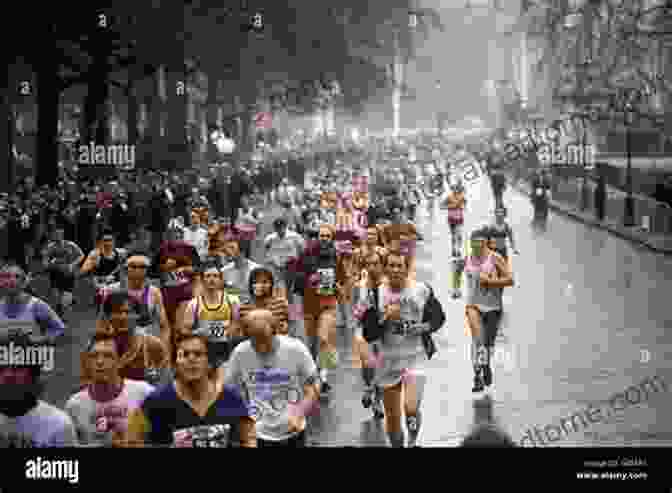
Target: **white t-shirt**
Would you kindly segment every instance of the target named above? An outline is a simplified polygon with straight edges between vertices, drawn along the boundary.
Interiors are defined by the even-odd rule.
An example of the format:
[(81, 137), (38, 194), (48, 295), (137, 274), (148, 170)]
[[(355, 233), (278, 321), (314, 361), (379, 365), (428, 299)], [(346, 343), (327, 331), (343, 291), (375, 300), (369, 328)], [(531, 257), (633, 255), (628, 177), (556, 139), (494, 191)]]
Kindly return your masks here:
[[(381, 349), (380, 366), (376, 372), (376, 382), (383, 386), (396, 385), (402, 377), (404, 371), (417, 368), (421, 364), (427, 361), (420, 335), (416, 335), (412, 330), (414, 325), (421, 323), (425, 304), (429, 297), (429, 287), (423, 283), (415, 283), (411, 286), (406, 287), (398, 293), (394, 294), (385, 286), (380, 287), (378, 293), (379, 313), (383, 314), (385, 310), (385, 305), (391, 303), (400, 303), (401, 323), (395, 328), (386, 332), (378, 344)], [(362, 308), (370, 306), (371, 298), (367, 296), (366, 290), (362, 290), (360, 300)]]
[(69, 415), (61, 410), (43, 401), (38, 401), (38, 405), (23, 416), (10, 417), (0, 413), (0, 449), (11, 447), (17, 448), (72, 447), (77, 445), (77, 437), (74, 424)]
[(183, 229), (183, 233), (182, 240), (188, 243), (194, 247), (202, 260), (207, 257), (208, 249), (208, 233), (207, 229), (199, 225), (195, 230), (189, 227)]
[(101, 403), (93, 400), (87, 388), (71, 396), (64, 409), (71, 417), (75, 425), (80, 443), (85, 445), (96, 444), (102, 446), (111, 445), (113, 431), (125, 431), (128, 423), (128, 417), (131, 412), (141, 406), (147, 396), (153, 391), (154, 387), (143, 381), (125, 379), (123, 389), (118, 397), (108, 402)]
[[(317, 378), (317, 369), (313, 359), (304, 343), (297, 339), (286, 336), (279, 335), (274, 338), (274, 351), (268, 355), (260, 355), (254, 348), (250, 339), (237, 346), (230, 359), (225, 383), (238, 386), (249, 403), (256, 421), (256, 434), (259, 439), (271, 441), (284, 441), (299, 433), (289, 433), (289, 415), (292, 405), (299, 405), (304, 397), (304, 386), (310, 378)], [(312, 410), (301, 410), (308, 415)]]
[(299, 256), (303, 243), (303, 238), (297, 233), (291, 230), (287, 230), (285, 236), (281, 239), (276, 232), (267, 235), (264, 243), (268, 252), (268, 257), (272, 259), (275, 258), (279, 259), (281, 265), (285, 265), (290, 258)]

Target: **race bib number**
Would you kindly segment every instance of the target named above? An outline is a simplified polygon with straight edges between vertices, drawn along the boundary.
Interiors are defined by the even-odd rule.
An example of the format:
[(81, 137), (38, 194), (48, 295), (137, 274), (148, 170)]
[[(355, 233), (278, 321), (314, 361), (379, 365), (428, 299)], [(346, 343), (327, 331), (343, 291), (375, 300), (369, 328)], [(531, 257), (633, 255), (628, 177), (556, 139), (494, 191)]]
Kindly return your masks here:
[(336, 280), (335, 269), (331, 268), (325, 269), (318, 269), (317, 273), (319, 277), (318, 292), (321, 295), (328, 296), (332, 296), (336, 294)]
[(391, 333), (398, 336), (406, 336), (410, 335), (414, 333), (416, 323), (411, 321), (406, 320), (402, 320), (395, 323), (392, 328)]
[(230, 425), (203, 425), (175, 431), (173, 434), (175, 448), (224, 448), (228, 446), (230, 437)]
[(30, 226), (30, 218), (27, 214), (23, 214), (21, 217), (21, 225), (23, 229), (28, 229)]
[(109, 431), (110, 431), (110, 424), (108, 418), (105, 416), (101, 416), (97, 418), (96, 423), (96, 432), (101, 433), (105, 433)]
[(189, 276), (185, 272), (180, 270), (175, 270), (177, 271), (172, 271), (165, 273), (166, 284), (174, 286), (179, 285), (187, 284), (190, 280)]
[(226, 338), (226, 330), (229, 323), (222, 321), (207, 321), (207, 331), (210, 337), (210, 338), (220, 340)]

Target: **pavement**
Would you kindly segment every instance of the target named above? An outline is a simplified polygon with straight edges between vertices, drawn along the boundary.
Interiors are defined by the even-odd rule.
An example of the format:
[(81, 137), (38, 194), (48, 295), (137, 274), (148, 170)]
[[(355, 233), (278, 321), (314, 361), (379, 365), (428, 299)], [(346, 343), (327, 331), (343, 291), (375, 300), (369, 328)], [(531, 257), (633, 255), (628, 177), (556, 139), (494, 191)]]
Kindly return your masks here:
[[(672, 234), (659, 234), (648, 232), (639, 226), (633, 227), (626, 227), (622, 223), (610, 218), (606, 218), (601, 221), (596, 218), (594, 212), (591, 210), (582, 211), (573, 204), (551, 198), (550, 207), (556, 211), (583, 223), (592, 226), (605, 230), (623, 239), (629, 240), (653, 251), (668, 255), (672, 255)], [(516, 189), (521, 193), (531, 197), (531, 192), (529, 183), (515, 185)]]
[[(512, 258), (516, 286), (504, 291), (505, 320), (494, 363), (494, 385), (485, 393), (471, 394), (472, 372), (469, 357), (469, 342), (464, 329), (464, 300), (452, 300), (448, 284), (451, 266), (447, 251), (450, 231), (441, 211), (420, 217), (419, 225), (427, 240), (418, 246), (418, 279), (431, 283), (446, 312), (447, 323), (434, 337), (440, 352), (425, 367), (427, 382), (423, 404), (423, 427), (418, 443), (425, 447), (455, 447), (474, 426), (477, 405), (486, 396), (490, 398), (492, 419), (517, 442), (536, 429), (546, 433), (551, 446), (672, 446), (672, 397), (668, 388), (644, 393), (642, 383), (653, 376), (672, 383), (672, 313), (669, 309), (669, 294), (672, 281), (672, 258), (656, 254), (586, 223), (578, 222), (553, 209), (544, 230), (532, 227), (532, 209), (529, 199), (514, 189), (503, 196), (521, 255)], [(309, 440), (313, 446), (328, 447), (386, 446), (384, 425), (372, 419), (370, 411), (362, 408), (360, 372), (352, 360), (351, 331), (345, 328), (339, 333), (340, 368), (332, 373), (333, 398), (322, 402), (317, 414), (310, 419)], [(62, 406), (77, 385), (79, 356), (85, 333), (93, 329), (94, 313), (80, 304), (69, 328), (71, 336), (56, 354), (58, 370), (47, 387), (46, 400)], [(466, 217), (465, 232), (489, 219), (494, 206), (487, 182), (478, 182), (468, 190), (469, 207)], [(571, 416), (585, 411), (590, 404), (604, 408), (604, 418), (555, 436), (552, 431)], [(275, 208), (266, 214), (267, 224), (280, 210)]]

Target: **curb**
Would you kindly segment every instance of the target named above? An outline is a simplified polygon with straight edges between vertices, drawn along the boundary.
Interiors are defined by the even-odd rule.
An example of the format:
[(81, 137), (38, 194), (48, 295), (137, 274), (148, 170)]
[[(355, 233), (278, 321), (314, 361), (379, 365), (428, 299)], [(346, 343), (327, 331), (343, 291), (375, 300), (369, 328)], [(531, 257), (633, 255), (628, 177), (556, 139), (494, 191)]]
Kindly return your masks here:
[[(595, 220), (586, 218), (580, 214), (567, 209), (559, 205), (552, 199), (549, 203), (549, 208), (579, 222), (605, 230), (618, 237), (627, 240), (645, 247), (654, 252), (672, 256), (672, 248), (659, 247), (642, 238), (630, 235), (608, 224)], [(513, 188), (523, 195), (530, 198), (531, 194), (518, 185), (514, 185)]]

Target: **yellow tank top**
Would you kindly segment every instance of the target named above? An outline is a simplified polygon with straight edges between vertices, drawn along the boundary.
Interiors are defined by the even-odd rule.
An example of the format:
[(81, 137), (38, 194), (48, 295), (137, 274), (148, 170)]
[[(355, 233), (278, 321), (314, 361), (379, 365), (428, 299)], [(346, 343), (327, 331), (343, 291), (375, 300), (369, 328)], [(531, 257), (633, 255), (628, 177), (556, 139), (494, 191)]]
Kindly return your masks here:
[(196, 317), (198, 330), (208, 333), (208, 337), (211, 342), (223, 342), (227, 340), (226, 331), (231, 323), (233, 316), (233, 304), (239, 303), (231, 295), (222, 294), (220, 303), (213, 305), (208, 305), (202, 295), (196, 299), (195, 313)]

